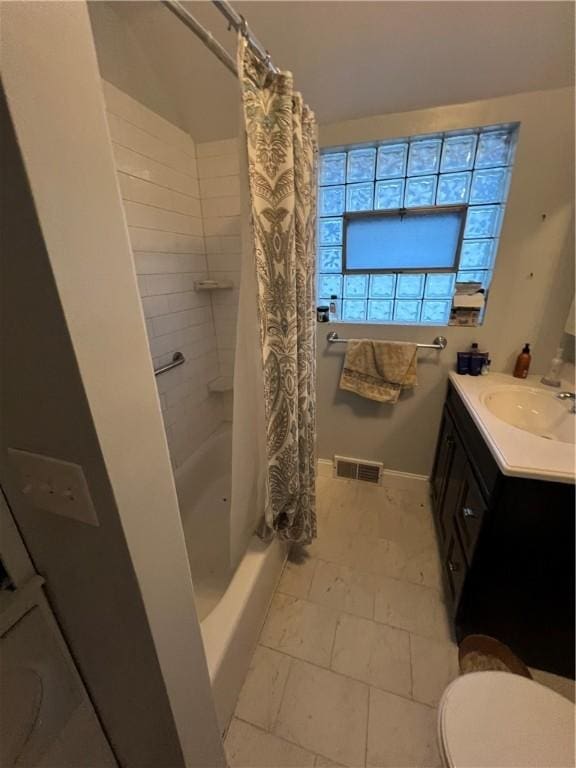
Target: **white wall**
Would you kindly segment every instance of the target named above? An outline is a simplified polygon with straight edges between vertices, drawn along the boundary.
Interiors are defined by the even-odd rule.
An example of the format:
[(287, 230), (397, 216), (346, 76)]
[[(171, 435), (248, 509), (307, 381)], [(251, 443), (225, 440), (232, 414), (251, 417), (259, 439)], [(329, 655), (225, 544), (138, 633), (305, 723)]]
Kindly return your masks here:
[(384, 115), (320, 127), (320, 143), (324, 147), (516, 121), (521, 123), (519, 141), (508, 203), (484, 325), (476, 329), (343, 324), (335, 326), (340, 336), (378, 338), (430, 342), (440, 332), (448, 338), (448, 347), (443, 353), (421, 352), (418, 370), (419, 387), (394, 406), (377, 404), (337, 389), (344, 351), (341, 345), (328, 346), (325, 339), (329, 326), (318, 325), (318, 456), (328, 459), (337, 454), (382, 461), (388, 468), (421, 474), (430, 473), (448, 373), (455, 365), (456, 353), (475, 341), (490, 352), (494, 371), (510, 371), (523, 342), (532, 341), (534, 374), (544, 372), (560, 341), (573, 292), (574, 276), (573, 220), (574, 212), (574, 92), (567, 88), (403, 113)]
[[(3, 80), (37, 215), (28, 203), (23, 183), (8, 195), (11, 233), (4, 251), (5, 273), (9, 278), (4, 315), (2, 434), (0, 468), (11, 506), (34, 562), (40, 564), (61, 626), (122, 766), (166, 765), (213, 766), (225, 764), (210, 687), (170, 463), (109, 140), (100, 80), (85, 3), (5, 3), (2, 8)], [(98, 528), (32, 509), (19, 491), (6, 456), (6, 446), (25, 448), (82, 464), (100, 523)], [(16, 152), (8, 154), (13, 168)]]
[(233, 376), (238, 297), (240, 281), (241, 253), (240, 186), (238, 139), (220, 141), (199, 143), (197, 148), (200, 191), (208, 269), (212, 279), (231, 280), (235, 286), (231, 290), (213, 291), (212, 298), (221, 376)]
[(154, 368), (169, 363), (175, 351), (181, 351), (187, 360), (183, 365), (158, 377), (157, 384), (173, 467), (181, 465), (222, 422), (221, 399), (208, 391), (208, 383), (219, 375), (216, 335), (210, 293), (194, 291), (194, 282), (208, 276), (195, 145), (190, 136), (109, 83), (103, 81), (108, 121), (119, 185), (125, 212)]

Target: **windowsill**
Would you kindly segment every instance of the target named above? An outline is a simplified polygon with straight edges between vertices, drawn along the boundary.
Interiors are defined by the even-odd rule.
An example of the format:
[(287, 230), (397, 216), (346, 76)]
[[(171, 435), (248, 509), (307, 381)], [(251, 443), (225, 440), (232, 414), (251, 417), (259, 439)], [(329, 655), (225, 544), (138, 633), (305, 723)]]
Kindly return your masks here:
[(443, 324), (421, 323), (422, 322), (414, 323), (387, 321), (384, 322), (370, 321), (336, 320), (323, 323), (317, 322), (317, 326), (324, 326), (328, 327), (333, 326), (349, 325), (371, 327), (386, 327), (409, 328), (420, 328), (459, 329), (457, 328), (468, 330), (472, 328), (478, 328), (482, 327), (482, 322), (475, 325), (457, 325)]

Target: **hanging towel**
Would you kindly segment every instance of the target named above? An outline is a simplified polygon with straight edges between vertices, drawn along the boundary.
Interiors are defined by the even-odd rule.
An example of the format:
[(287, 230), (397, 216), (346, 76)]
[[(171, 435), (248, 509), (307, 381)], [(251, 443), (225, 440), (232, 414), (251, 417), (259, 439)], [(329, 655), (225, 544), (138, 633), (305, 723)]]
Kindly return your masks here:
[(396, 403), (402, 389), (408, 389), (417, 385), (416, 367), (417, 353), (417, 345), (412, 343), (375, 341), (366, 340), (350, 340), (347, 344), (346, 355), (340, 381), (340, 388), (353, 392), (363, 397), (381, 402)]

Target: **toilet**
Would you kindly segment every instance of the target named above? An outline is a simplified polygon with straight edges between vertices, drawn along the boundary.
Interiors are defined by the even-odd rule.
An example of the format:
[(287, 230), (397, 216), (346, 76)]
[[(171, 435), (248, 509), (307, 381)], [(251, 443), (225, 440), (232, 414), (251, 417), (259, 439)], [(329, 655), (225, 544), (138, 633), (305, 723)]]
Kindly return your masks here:
[(569, 700), (532, 680), (511, 673), (492, 671), (484, 671), (467, 674), (456, 679), (444, 692), (438, 709), (438, 740), (444, 768), (568, 768), (575, 765), (574, 744), (574, 706)]

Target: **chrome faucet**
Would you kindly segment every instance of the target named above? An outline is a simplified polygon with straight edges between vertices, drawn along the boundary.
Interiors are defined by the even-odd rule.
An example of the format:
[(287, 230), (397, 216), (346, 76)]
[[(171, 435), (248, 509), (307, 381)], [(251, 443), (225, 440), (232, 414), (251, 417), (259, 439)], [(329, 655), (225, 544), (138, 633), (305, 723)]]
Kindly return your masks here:
[(572, 400), (572, 406), (570, 412), (576, 414), (576, 394), (568, 391), (562, 391), (564, 392), (556, 393), (556, 397), (561, 400)]

